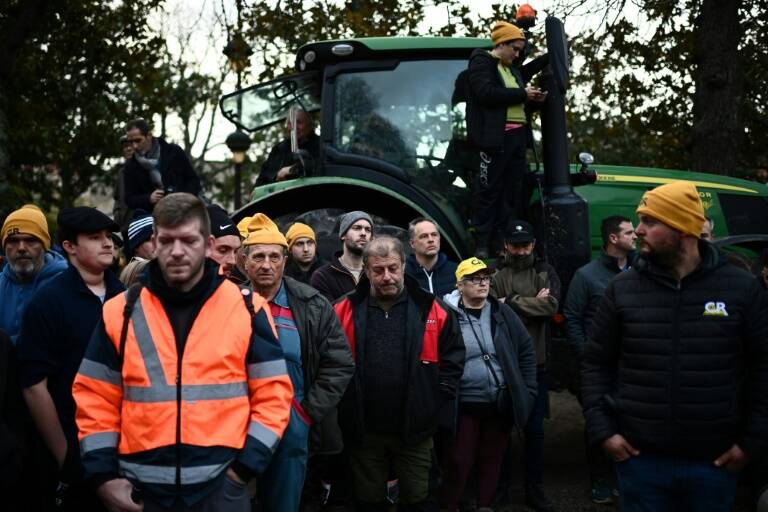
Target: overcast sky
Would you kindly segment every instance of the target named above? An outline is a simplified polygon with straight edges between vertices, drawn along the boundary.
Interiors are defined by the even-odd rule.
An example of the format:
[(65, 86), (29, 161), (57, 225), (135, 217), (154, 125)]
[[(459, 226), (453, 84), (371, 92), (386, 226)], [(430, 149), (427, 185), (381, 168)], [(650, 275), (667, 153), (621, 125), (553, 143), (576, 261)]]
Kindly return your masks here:
[[(165, 14), (156, 17), (153, 23), (154, 29), (166, 36), (172, 51), (176, 54), (183, 54), (184, 58), (199, 67), (203, 72), (215, 75), (226, 60), (222, 53), (223, 48), (226, 44), (226, 37), (221, 28), (222, 16), (232, 23), (236, 17), (234, 0), (168, 0), (165, 4)], [(207, 158), (211, 160), (221, 160), (229, 158), (229, 151), (223, 143), (224, 139), (235, 127), (227, 121), (217, 111), (217, 117), (211, 143), (218, 144), (208, 153)], [(600, 18), (586, 14), (597, 0), (587, 0), (583, 8), (566, 20), (566, 32), (573, 34), (600, 23)], [(427, 8), (426, 25), (441, 26), (446, 23), (448, 14), (444, 4), (438, 4)], [(500, 0), (474, 0), (468, 3), (473, 11), (486, 15), (491, 12), (491, 5)], [(530, 2), (538, 12), (539, 24), (556, 2), (548, 0)], [(180, 138), (179, 126), (171, 119), (169, 123), (169, 139)], [(180, 45), (174, 38), (172, 34), (192, 34), (189, 44)], [(235, 77), (231, 72), (224, 86), (226, 92), (233, 91), (235, 87)], [(254, 80), (244, 77), (244, 85), (255, 85)], [(257, 66), (256, 55), (252, 63)], [(630, 6), (631, 10), (636, 12), (636, 8)], [(195, 149), (200, 150), (201, 143)]]

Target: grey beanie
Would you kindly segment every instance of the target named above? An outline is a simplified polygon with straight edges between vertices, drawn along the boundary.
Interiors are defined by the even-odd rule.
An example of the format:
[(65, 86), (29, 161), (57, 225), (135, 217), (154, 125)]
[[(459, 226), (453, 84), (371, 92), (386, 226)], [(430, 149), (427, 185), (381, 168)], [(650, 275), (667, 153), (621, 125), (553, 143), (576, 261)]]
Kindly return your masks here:
[(366, 213), (362, 211), (354, 211), (347, 213), (340, 217), (339, 238), (343, 237), (351, 226), (358, 220), (362, 219), (368, 221), (373, 229), (374, 224), (372, 218)]

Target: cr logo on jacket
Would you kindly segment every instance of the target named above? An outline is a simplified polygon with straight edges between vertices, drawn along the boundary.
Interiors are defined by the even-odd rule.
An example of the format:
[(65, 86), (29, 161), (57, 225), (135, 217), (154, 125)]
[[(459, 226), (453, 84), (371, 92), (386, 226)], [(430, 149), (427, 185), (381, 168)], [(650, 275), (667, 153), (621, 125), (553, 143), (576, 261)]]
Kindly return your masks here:
[(722, 316), (727, 317), (729, 315), (726, 309), (726, 305), (724, 302), (720, 302), (710, 301), (705, 304), (703, 316)]

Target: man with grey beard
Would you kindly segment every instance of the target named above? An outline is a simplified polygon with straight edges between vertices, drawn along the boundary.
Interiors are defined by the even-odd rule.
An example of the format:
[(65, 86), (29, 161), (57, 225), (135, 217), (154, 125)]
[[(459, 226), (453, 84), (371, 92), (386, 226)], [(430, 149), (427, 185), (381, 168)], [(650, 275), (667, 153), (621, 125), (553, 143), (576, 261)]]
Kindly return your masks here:
[(68, 267), (66, 261), (61, 255), (50, 250), (51, 242), (46, 218), (42, 211), (34, 205), (28, 204), (11, 213), (6, 219), (0, 232), (3, 249), (6, 255), (7, 263), (0, 274), (0, 329), (10, 336), (12, 342), (15, 346), (20, 328), (21, 318), (35, 291)]

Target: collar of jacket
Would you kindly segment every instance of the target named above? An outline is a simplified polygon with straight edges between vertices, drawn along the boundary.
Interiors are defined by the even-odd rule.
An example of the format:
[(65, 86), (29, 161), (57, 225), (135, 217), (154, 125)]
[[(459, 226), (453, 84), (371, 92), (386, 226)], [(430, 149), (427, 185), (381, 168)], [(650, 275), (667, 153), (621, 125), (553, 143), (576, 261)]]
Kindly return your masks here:
[[(334, 254), (334, 258), (329, 264), (330, 268), (337, 271), (342, 273), (348, 275), (354, 279), (353, 275), (342, 263), (340, 259), (343, 254), (343, 251), (338, 251)], [(364, 269), (361, 273), (361, 282), (365, 274)]]
[[(696, 269), (683, 279), (703, 273), (707, 273), (725, 264), (725, 260), (721, 255), (720, 250), (713, 245), (703, 240), (699, 240), (698, 245), (701, 261)], [(639, 272), (671, 286), (676, 287), (677, 283), (677, 279), (671, 275), (668, 269), (656, 265), (640, 256), (632, 266)]]
[(411, 269), (412, 271), (423, 270), (431, 273), (439, 270), (448, 260), (447, 256), (442, 252), (438, 252), (437, 260), (435, 264), (432, 269), (428, 270), (420, 264), (416, 258), (415, 253), (411, 253), (406, 260), (406, 269)]
[(295, 269), (304, 273), (310, 273), (323, 265), (323, 260), (321, 260), (317, 253), (312, 262), (308, 271), (304, 272), (290, 255), (286, 264), (286, 268), (290, 267)]
[[(104, 271), (105, 295), (105, 301), (125, 290), (125, 288), (118, 278), (109, 268)], [(69, 272), (73, 283), (78, 293), (89, 295), (94, 295), (85, 282), (76, 267), (70, 264), (64, 272)]]
[(186, 292), (182, 292), (172, 288), (167, 284), (163, 276), (157, 260), (152, 260), (148, 266), (148, 270), (142, 273), (140, 280), (149, 290), (152, 294), (158, 297), (162, 302), (181, 305), (199, 301), (205, 302), (226, 278), (218, 272), (219, 267), (217, 263), (207, 257), (204, 264), (204, 272), (202, 277), (198, 283), (190, 290)]
[[(610, 270), (615, 273), (622, 272), (618, 265), (618, 258), (609, 255), (603, 250), (600, 254), (599, 260), (604, 266)], [(627, 255), (627, 263), (628, 267), (633, 266), (636, 260), (636, 251), (630, 251)]]
[(302, 301), (307, 301), (316, 295), (320, 295), (318, 291), (314, 288), (298, 281), (288, 276), (283, 276), (283, 283), (289, 296), (294, 297)]
[[(407, 296), (416, 303), (419, 307), (430, 305), (435, 298), (435, 296), (424, 290), (420, 287), (416, 279), (407, 274), (404, 274), (404, 288)], [(360, 304), (370, 296), (370, 283), (364, 273), (355, 289), (347, 295), (353, 306)]]
[(530, 253), (532, 254), (518, 260), (508, 253), (504, 254), (504, 267), (509, 268), (516, 272), (527, 269), (533, 267), (536, 263), (536, 259), (535, 252)]

